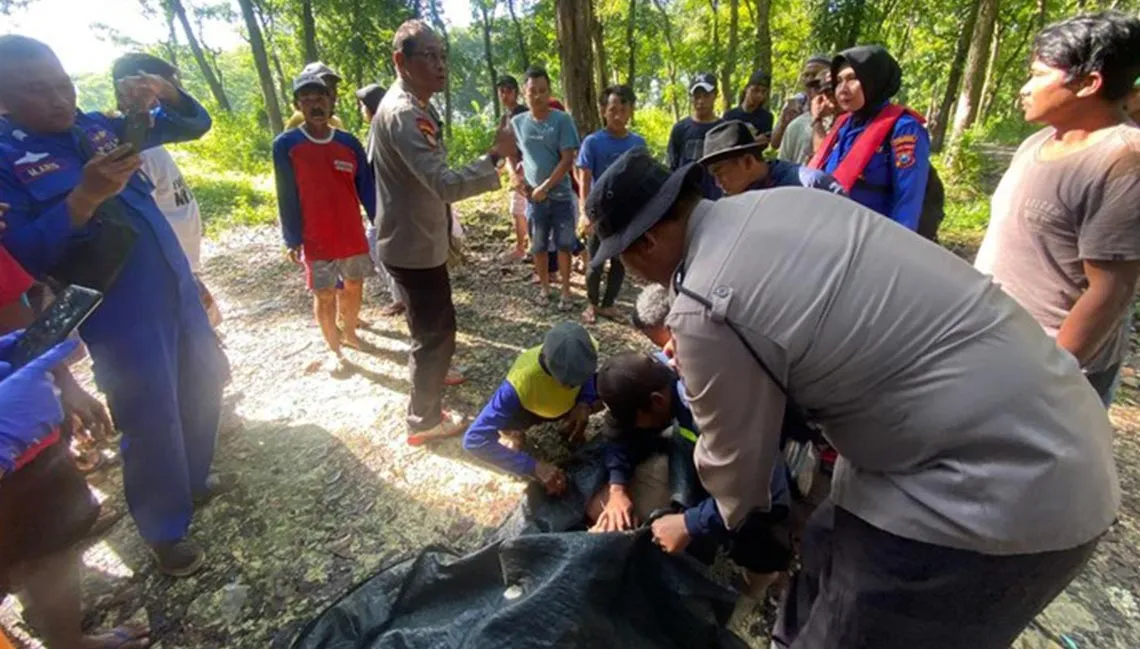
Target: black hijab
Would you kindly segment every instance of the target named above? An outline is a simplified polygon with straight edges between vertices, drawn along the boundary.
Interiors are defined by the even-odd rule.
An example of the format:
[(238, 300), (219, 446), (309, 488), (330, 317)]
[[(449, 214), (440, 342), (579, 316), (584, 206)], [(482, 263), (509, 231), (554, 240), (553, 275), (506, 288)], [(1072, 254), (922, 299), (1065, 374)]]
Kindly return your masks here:
[(882, 46), (876, 45), (850, 47), (836, 55), (831, 63), (832, 80), (837, 79), (841, 68), (850, 65), (861, 84), (865, 100), (864, 106), (853, 114), (858, 118), (867, 118), (876, 113), (881, 105), (895, 95), (901, 89), (901, 69), (898, 63)]

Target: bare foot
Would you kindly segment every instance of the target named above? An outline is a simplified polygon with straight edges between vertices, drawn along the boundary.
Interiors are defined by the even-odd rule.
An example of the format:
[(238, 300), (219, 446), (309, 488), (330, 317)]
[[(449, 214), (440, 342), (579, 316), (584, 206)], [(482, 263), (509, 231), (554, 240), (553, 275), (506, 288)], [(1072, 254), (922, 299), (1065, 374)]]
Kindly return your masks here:
[(589, 305), (583, 312), (581, 318), (584, 323), (589, 324), (595, 324), (597, 319), (595, 309), (593, 305)]
[(613, 320), (620, 320), (621, 315), (616, 307), (611, 306), (609, 307), (601, 307), (597, 309), (597, 314), (605, 318)]
[(459, 436), (463, 434), (469, 425), (469, 419), (456, 413), (445, 411), (442, 414), (443, 418), (440, 423), (432, 428), (421, 431), (409, 431), (406, 441), (409, 445), (420, 446), (438, 440)]
[(405, 304), (401, 301), (395, 301), (386, 306), (381, 309), (380, 314), (385, 317), (390, 317), (402, 314), (406, 309)]
[(351, 332), (344, 331), (341, 336), (341, 343), (342, 345), (358, 351), (362, 349), (363, 344), (355, 332)]
[(85, 636), (79, 645), (84, 649), (141, 649), (150, 646), (149, 636), (150, 632), (149, 628), (145, 626), (129, 625), (123, 625), (104, 634)]

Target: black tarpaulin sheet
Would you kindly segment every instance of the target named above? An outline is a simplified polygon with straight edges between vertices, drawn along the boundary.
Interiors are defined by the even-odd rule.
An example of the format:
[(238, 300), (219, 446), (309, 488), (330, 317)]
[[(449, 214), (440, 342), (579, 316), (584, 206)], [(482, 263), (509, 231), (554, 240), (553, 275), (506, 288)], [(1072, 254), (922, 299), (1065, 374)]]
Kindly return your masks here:
[(536, 648), (583, 649), (743, 649), (746, 645), (724, 628), (738, 594), (710, 580), (702, 566), (690, 558), (668, 556), (653, 545), (647, 529), (628, 534), (592, 534), (575, 530), (583, 528), (585, 499), (605, 482), (605, 472), (592, 448), (587, 450), (569, 472), (570, 492), (560, 499), (549, 499), (533, 484), (523, 502), (484, 548), (463, 557), (444, 548), (431, 548), (379, 572), (322, 613), (302, 630), (291, 649), (517, 649)]
[(648, 532), (598, 535), (581, 532), (529, 535), (492, 544), (463, 558), (441, 549), (431, 549), (379, 573), (322, 614), (302, 631), (293, 649), (408, 649), (447, 648), (486, 649), (554, 647), (571, 649), (742, 648), (746, 646), (723, 627), (732, 610), (735, 594), (709, 580), (694, 561), (667, 556), (652, 544)]

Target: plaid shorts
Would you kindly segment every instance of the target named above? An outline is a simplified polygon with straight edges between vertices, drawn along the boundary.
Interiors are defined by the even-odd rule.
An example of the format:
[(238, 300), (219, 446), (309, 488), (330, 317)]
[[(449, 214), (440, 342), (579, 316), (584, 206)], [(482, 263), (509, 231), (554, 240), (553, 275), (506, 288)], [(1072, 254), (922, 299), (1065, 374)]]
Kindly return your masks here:
[(306, 282), (309, 289), (315, 291), (336, 288), (338, 280), (362, 280), (374, 272), (372, 261), (368, 254), (361, 254), (340, 259), (330, 260), (305, 260)]

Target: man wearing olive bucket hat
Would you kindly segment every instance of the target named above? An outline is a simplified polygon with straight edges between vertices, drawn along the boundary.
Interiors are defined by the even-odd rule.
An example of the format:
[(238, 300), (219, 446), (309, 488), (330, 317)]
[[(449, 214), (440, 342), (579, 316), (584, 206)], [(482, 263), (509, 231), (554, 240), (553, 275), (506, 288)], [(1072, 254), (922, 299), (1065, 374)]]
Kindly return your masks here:
[(1121, 497), (1112, 455), (1112, 430), (1104, 409), (1073, 358), (1054, 344), (1032, 317), (981, 274), (953, 254), (849, 199), (803, 188), (781, 187), (712, 201), (702, 200), (690, 165), (671, 173), (641, 149), (625, 153), (594, 185), (586, 209), (602, 240), (592, 264), (620, 254), (627, 269), (653, 282), (672, 287), (676, 297), (667, 320), (700, 435), (694, 455), (700, 478), (731, 530), (752, 511), (770, 508), (769, 481), (786, 416), (807, 416), (840, 453), (830, 498), (811, 515), (802, 543), (803, 567), (788, 594), (774, 635), (776, 646), (800, 649), (850, 648), (1003, 649), (1080, 571), (1113, 521)]

